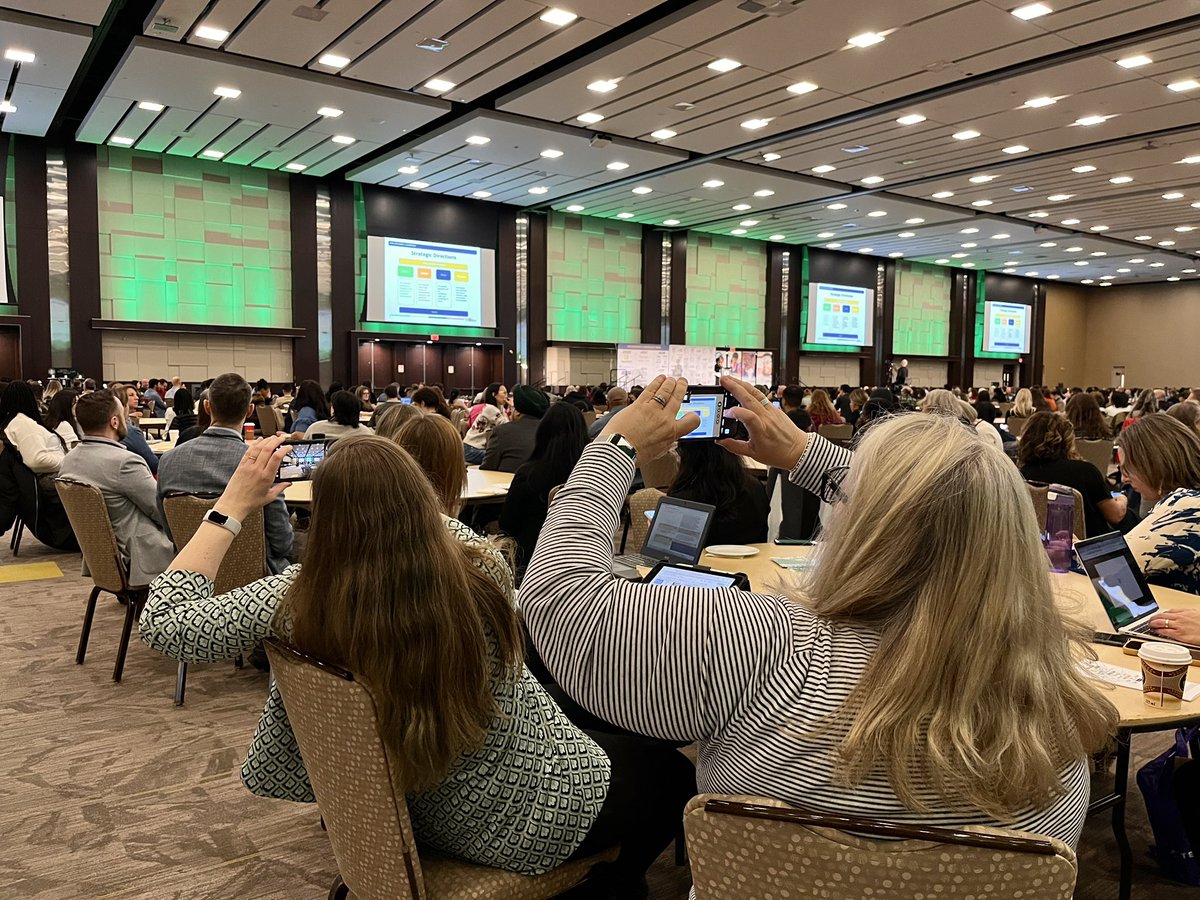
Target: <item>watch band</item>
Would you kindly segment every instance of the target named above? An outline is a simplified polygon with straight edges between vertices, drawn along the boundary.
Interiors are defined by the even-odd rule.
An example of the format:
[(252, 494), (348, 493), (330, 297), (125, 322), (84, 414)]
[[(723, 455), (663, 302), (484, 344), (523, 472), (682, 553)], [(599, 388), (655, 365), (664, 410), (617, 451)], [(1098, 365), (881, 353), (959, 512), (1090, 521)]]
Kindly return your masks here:
[(636, 448), (622, 435), (618, 434), (613, 434), (606, 436), (605, 441), (610, 444), (625, 452), (632, 461), (636, 462), (637, 454)]
[(209, 509), (203, 517), (203, 521), (216, 525), (228, 531), (235, 537), (240, 533), (242, 526), (241, 522), (214, 509)]

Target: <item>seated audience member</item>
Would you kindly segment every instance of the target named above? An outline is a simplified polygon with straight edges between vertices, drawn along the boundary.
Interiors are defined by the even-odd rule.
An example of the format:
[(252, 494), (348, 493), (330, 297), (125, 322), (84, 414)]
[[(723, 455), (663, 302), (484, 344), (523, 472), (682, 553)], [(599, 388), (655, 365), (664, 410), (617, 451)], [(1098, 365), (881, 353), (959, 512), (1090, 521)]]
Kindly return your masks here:
[(165, 416), (167, 408), (166, 402), (164, 396), (160, 394), (158, 388), (160, 379), (152, 378), (148, 380), (148, 385), (141, 397), (146, 404), (150, 413), (156, 417), (160, 417)]
[(374, 404), (371, 399), (371, 390), (369, 385), (363, 384), (358, 387), (354, 392), (360, 403), (361, 410), (365, 412), (374, 412)]
[(449, 405), (439, 390), (432, 387), (421, 387), (412, 396), (412, 405), (425, 412), (437, 415), (449, 420), (451, 415), (451, 411)]
[[(732, 414), (748, 428), (749, 442), (724, 441), (722, 447), (791, 473), (789, 479), (825, 497), (832, 507), (810, 572), (784, 583), (783, 595), (629, 582), (611, 574), (613, 537), (637, 458), (655, 459), (699, 422), (694, 413), (675, 420), (687, 383), (659, 376), (648, 386), (646, 399), (590, 443), (550, 511), (521, 590), (521, 604), (535, 647), (567, 695), (604, 720), (649, 736), (697, 743), (701, 792), (769, 795), (810, 810), (945, 826), (996, 824), (1077, 843), (1088, 808), (1090, 755), (1113, 734), (1118, 713), (1075, 664), (1088, 651), (1081, 632), (1060, 614), (1026, 487), (1009, 458), (947, 416), (908, 415), (876, 422), (852, 452), (796, 428), (747, 384), (727, 377), (720, 381), (742, 403)], [(911, 565), (912, 546), (897, 534), (922, 535), (922, 564)], [(971, 615), (955, 615), (967, 600)], [(654, 396), (670, 398), (661, 410)]]
[(1200, 435), (1200, 404), (1183, 401), (1173, 404), (1167, 411), (1167, 415), (1174, 417)]
[(1105, 414), (1111, 417), (1115, 416), (1120, 413), (1128, 413), (1130, 409), (1129, 394), (1123, 390), (1114, 390), (1111, 395), (1110, 402), (1104, 409)]
[(598, 435), (605, 425), (614, 416), (627, 406), (629, 402), (629, 395), (626, 390), (620, 387), (614, 386), (606, 391), (607, 411), (602, 415), (597, 417), (595, 421), (588, 427), (587, 436), (589, 440)]
[(1018, 446), (1017, 464), (1026, 481), (1042, 484), (1061, 484), (1079, 491), (1083, 499), (1086, 536), (1091, 537), (1119, 529), (1127, 514), (1127, 502), (1125, 497), (1113, 497), (1104, 478), (1095, 465), (1081, 458), (1075, 447), (1075, 436), (1071, 424), (1063, 414), (1038, 413), (1029, 419)]
[[(517, 563), (518, 576), (522, 573), (532, 555), (547, 513), (550, 491), (555, 487), (564, 484), (588, 441), (583, 413), (571, 403), (553, 403), (538, 423), (535, 444), (528, 461), (518, 469), (509, 488), (499, 520), (500, 528), (516, 541), (518, 550)], [(608, 394), (611, 403), (614, 392), (626, 393), (622, 388), (611, 388)]]
[[(644, 871), (677, 834), (683, 805), (695, 789), (693, 766), (675, 750), (632, 752), (627, 741), (601, 733), (590, 736), (572, 724), (523, 666), (524, 647), (509, 570), (498, 550), (449, 516), (418, 462), (394, 442), (371, 436), (337, 442), (314, 476), (311, 538), (303, 565), (216, 597), (212, 580), (233, 536), (221, 526), (206, 523), (153, 586), (139, 626), (143, 640), (174, 659), (205, 660), (225, 659), (275, 633), (316, 657), (347, 668), (373, 689), (383, 736), (407, 800), (415, 836), (422, 847), (476, 863), (532, 875), (618, 843), (621, 857), (605, 871), (608, 897), (644, 896)], [(247, 788), (261, 796), (312, 802), (314, 798), (278, 688), (272, 688), (241, 776)], [(236, 521), (279, 496), (272, 477), (285, 453), (276, 437), (254, 441), (216, 507)], [(345, 547), (355, 547), (354, 566), (347, 566)], [(363, 472), (387, 472), (387, 479), (363, 478)]]
[(1017, 391), (1012, 407), (1006, 418), (1010, 420), (1015, 419), (1026, 419), (1030, 417), (1037, 411), (1034, 407), (1032, 393), (1030, 389), (1026, 388), (1022, 388)]
[(747, 471), (741, 459), (709, 441), (680, 441), (677, 447), (680, 463), (678, 473), (666, 493), (671, 497), (713, 505), (716, 509), (707, 539), (708, 545), (763, 543), (767, 538), (769, 504), (764, 484)]
[[(245, 453), (243, 423), (252, 406), (250, 385), (239, 374), (227, 373), (215, 378), (202, 405), (212, 424), (202, 433), (184, 443), (179, 442), (174, 449), (163, 456), (158, 479), (158, 506), (161, 511), (166, 494), (174, 491), (211, 494), (223, 491)], [(281, 497), (264, 509), (264, 527), (269, 568), (272, 573), (281, 573), (293, 561), (293, 530), (288, 509)]]
[(311, 425), (328, 417), (330, 408), (320, 384), (312, 380), (304, 380), (299, 384), (296, 395), (290, 409), (292, 437), (300, 440)]
[(43, 420), (44, 426), (58, 435), (68, 451), (78, 444), (81, 434), (78, 427), (74, 410), (79, 395), (73, 390), (67, 389), (55, 392), (47, 403), (47, 413)]
[(506, 387), (497, 383), (492, 383), (484, 390), (481, 402), (471, 407), (469, 420), (470, 426), (463, 438), (464, 454), (467, 464), (480, 464), (484, 461), (486, 449), (492, 430), (499, 425), (509, 421), (505, 411), (508, 404), (508, 393)]
[[(397, 403), (386, 407), (380, 412), (378, 424), (375, 428), (375, 434), (393, 440), (400, 427), (411, 418), (422, 416), (420, 410), (411, 405)], [(382, 407), (377, 405), (377, 412)]]
[(24, 465), (37, 475), (58, 473), (67, 451), (66, 443), (58, 433), (45, 425), (33, 390), (25, 381), (12, 381), (6, 386), (0, 399), (0, 429), (3, 433), (4, 443), (17, 451)]
[(159, 459), (151, 450), (137, 423), (140, 416), (140, 398), (136, 388), (132, 385), (115, 383), (110, 386), (110, 390), (120, 403), (124, 400), (126, 413), (126, 432), (121, 442), (127, 449), (141, 457), (147, 464), (153, 474), (158, 474)]
[(329, 419), (313, 423), (305, 432), (305, 439), (321, 438), (336, 439), (349, 435), (370, 435), (375, 433), (371, 427), (360, 422), (361, 405), (352, 392), (342, 390), (335, 393), (332, 397), (332, 414)]
[(804, 390), (797, 385), (782, 387), (779, 398), (780, 407), (789, 417), (796, 426), (802, 430), (813, 431), (813, 422), (808, 411), (804, 406), (805, 394)]
[(1173, 416), (1154, 414), (1140, 417), (1116, 437), (1121, 472), (1146, 503), (1154, 504), (1147, 515), (1127, 535), (1127, 539), (1149, 582), (1200, 595), (1200, 436)]
[(545, 393), (529, 385), (517, 385), (513, 391), (513, 413), (511, 422), (497, 424), (489, 438), (480, 469), (515, 473), (529, 459), (535, 444), (538, 424), (550, 405)]
[(65, 457), (59, 473), (61, 477), (96, 486), (103, 495), (111, 524), (131, 585), (146, 585), (164, 571), (175, 555), (174, 547), (164, 528), (164, 520), (157, 504), (155, 480), (144, 461), (119, 443), (126, 426), (125, 410), (110, 392), (100, 391), (81, 397), (75, 412), (84, 435), (79, 445)]
[(195, 410), (195, 402), (189, 389), (181, 386), (175, 393), (172, 399), (172, 408), (168, 410), (166, 427), (168, 431), (174, 430), (181, 433), (197, 424), (197, 416)]
[(828, 393), (822, 389), (818, 389), (812, 392), (809, 404), (807, 406), (807, 411), (812, 421), (812, 431), (817, 432), (822, 425), (841, 425), (846, 423), (831, 403)]
[(1066, 416), (1072, 426), (1076, 439), (1085, 440), (1109, 440), (1112, 436), (1112, 430), (1109, 422), (1097, 404), (1092, 394), (1085, 392), (1072, 393), (1066, 404)]
[(377, 428), (384, 413), (397, 406), (403, 405), (400, 396), (401, 389), (398, 383), (393, 382), (387, 386), (377, 400), (372, 417), (368, 423), (373, 428)]
[(1122, 430), (1129, 427), (1141, 418), (1159, 413), (1158, 403), (1153, 390), (1147, 389), (1139, 393), (1121, 427)]

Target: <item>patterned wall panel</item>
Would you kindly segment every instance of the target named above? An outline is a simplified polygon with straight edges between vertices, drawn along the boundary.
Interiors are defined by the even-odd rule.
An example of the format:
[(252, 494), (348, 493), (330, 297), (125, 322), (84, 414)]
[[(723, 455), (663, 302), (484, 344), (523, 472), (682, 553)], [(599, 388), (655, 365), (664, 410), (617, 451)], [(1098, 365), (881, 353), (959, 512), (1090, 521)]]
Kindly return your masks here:
[(554, 213), (550, 218), (547, 233), (547, 338), (552, 341), (586, 341), (610, 343), (629, 343), (640, 341), (641, 281), (641, 226), (617, 221)]
[(951, 269), (903, 261), (896, 264), (896, 276), (894, 306), (893, 354), (897, 356), (945, 356), (949, 354), (949, 332), (951, 301)]
[(687, 271), (686, 344), (757, 348), (765, 344), (767, 254), (765, 244), (716, 235), (688, 232)]
[(102, 146), (98, 151), (98, 179), (102, 317), (119, 320), (263, 327), (292, 326), (289, 195), (286, 175), (182, 157), (153, 155)]

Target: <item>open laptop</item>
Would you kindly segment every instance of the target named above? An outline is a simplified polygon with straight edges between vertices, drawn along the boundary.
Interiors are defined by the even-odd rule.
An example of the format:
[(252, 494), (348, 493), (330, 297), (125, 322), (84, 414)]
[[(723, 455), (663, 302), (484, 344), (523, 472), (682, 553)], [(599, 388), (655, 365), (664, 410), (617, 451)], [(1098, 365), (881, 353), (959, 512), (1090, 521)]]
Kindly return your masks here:
[(711, 505), (663, 496), (657, 504), (649, 531), (640, 552), (623, 554), (614, 558), (612, 571), (623, 577), (638, 578), (637, 566), (653, 567), (662, 561), (695, 565), (700, 557), (716, 509)]
[(1174, 643), (1184, 643), (1155, 633), (1149, 626), (1150, 619), (1159, 613), (1160, 609), (1123, 535), (1119, 531), (1076, 542), (1074, 546), (1077, 556), (1099, 597), (1114, 630), (1121, 634)]

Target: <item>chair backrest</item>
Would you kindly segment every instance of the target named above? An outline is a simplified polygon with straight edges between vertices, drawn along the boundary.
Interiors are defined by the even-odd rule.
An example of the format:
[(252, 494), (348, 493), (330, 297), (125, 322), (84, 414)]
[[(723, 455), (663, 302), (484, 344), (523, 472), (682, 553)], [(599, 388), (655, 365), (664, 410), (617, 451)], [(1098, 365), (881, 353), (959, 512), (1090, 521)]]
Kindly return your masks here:
[(96, 586), (113, 594), (129, 590), (127, 575), (102, 492), (96, 486), (65, 478), (57, 478), (55, 486), (78, 542), (90, 574)]
[(1107, 476), (1109, 466), (1113, 460), (1114, 447), (1112, 439), (1104, 439), (1102, 440), (1076, 440), (1076, 448), (1082, 458), (1096, 466), (1102, 476)]
[[(1039, 528), (1044, 531), (1047, 519), (1049, 486), (1044, 484), (1027, 483), (1037, 518)], [(1087, 537), (1086, 530), (1086, 521), (1083, 506), (1083, 498), (1079, 491), (1071, 488), (1075, 503), (1073, 529), (1074, 535), (1079, 538)]]
[[(267, 575), (263, 509), (259, 508), (253, 511), (242, 524), (242, 528), (231, 544), (218, 570), (215, 582), (215, 592), (221, 594), (253, 582)], [(171, 492), (164, 498), (163, 507), (176, 546), (181, 549), (189, 542), (200, 524), (204, 515), (216, 502), (217, 497), (177, 492)]]
[(648, 487), (631, 494), (628, 501), (630, 516), (630, 526), (625, 545), (626, 552), (640, 552), (648, 534), (650, 526), (650, 520), (647, 516), (647, 512), (653, 511), (656, 507), (660, 498), (664, 496), (664, 492), (656, 488)]
[(849, 441), (853, 436), (853, 426), (849, 424), (824, 424), (818, 427), (818, 434), (832, 441)]
[(1006, 426), (1009, 432), (1016, 437), (1020, 437), (1028, 423), (1028, 418), (1008, 418), (1006, 421)]
[(948, 828), (902, 824), (855, 817), (811, 813), (765, 798), (700, 795), (690, 801), (683, 816), (696, 900), (740, 900), (747, 897), (816, 897), (826, 900), (859, 900), (866, 896), (885, 896), (891, 900), (996, 896), (996, 885), (1003, 885), (1002, 895), (1030, 900), (1071, 900), (1078, 868), (1074, 852), (1059, 840), (979, 825)]
[(273, 637), (265, 641), (265, 648), (332, 845), (341, 877), (357, 900), (418, 900), (425, 896), (418, 853), (404, 795), (395, 788), (396, 775), (379, 734), (376, 705), (369, 690), (346, 671), (313, 658)]
[(256, 409), (257, 420), (261, 434), (265, 436), (273, 435), (284, 430), (283, 417), (279, 410), (267, 404), (261, 404)]
[(654, 460), (644, 462), (638, 461), (638, 467), (641, 471), (643, 480), (645, 486), (663, 489), (668, 488), (674, 481), (678, 473), (680, 462), (677, 452), (674, 449)]

